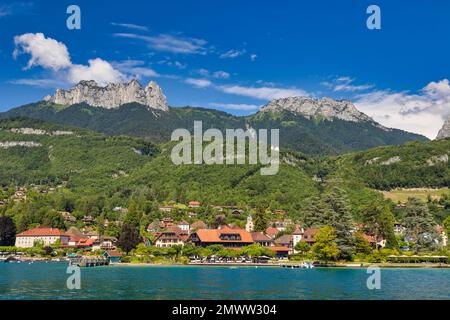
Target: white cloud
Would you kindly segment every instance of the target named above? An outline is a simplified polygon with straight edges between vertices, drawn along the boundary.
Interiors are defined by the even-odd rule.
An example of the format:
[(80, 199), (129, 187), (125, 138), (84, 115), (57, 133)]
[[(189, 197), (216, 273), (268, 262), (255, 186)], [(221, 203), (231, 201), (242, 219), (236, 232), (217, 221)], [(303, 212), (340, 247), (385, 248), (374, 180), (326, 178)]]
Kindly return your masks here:
[(128, 23), (116, 23), (112, 22), (111, 25), (125, 28), (130, 29), (142, 31), (147, 31), (149, 30), (148, 27), (134, 24)]
[(120, 82), (126, 80), (126, 76), (116, 69), (108, 62), (99, 58), (89, 60), (87, 65), (73, 64), (70, 57), (68, 50), (64, 43), (56, 41), (57, 40), (47, 37), (42, 33), (29, 33), (14, 37), (16, 47), (13, 54), (14, 58), (21, 54), (29, 54), (31, 57), (27, 64), (27, 68), (38, 66), (53, 71), (53, 78), (51, 82), (49, 79), (26, 79), (16, 80), (15, 83), (39, 86), (46, 85), (53, 85), (57, 82), (64, 83), (76, 83), (82, 80), (94, 80), (103, 85), (113, 82)]
[(193, 87), (202, 88), (210, 87), (214, 84), (209, 80), (205, 79), (199, 79), (189, 78), (184, 81), (189, 84), (195, 86)]
[(251, 61), (255, 61), (258, 57), (259, 56), (255, 54), (251, 54), (250, 57)]
[(142, 79), (143, 77), (154, 78), (162, 76), (154, 70), (145, 66), (145, 62), (141, 60), (123, 60), (125, 61), (112, 62), (112, 66), (123, 73), (128, 74), (131, 78)]
[(265, 87), (247, 87), (236, 85), (230, 85), (228, 86), (219, 86), (216, 88), (223, 92), (231, 94), (249, 97), (262, 100), (268, 100), (277, 99), (295, 96), (308, 96), (309, 94), (305, 91), (301, 89), (295, 88), (287, 88)]
[(209, 106), (215, 108), (221, 108), (230, 110), (243, 111), (252, 111), (257, 110), (261, 107), (260, 105), (248, 104), (239, 104), (221, 103), (209, 103)]
[(206, 47), (207, 42), (203, 39), (178, 37), (172, 35), (166, 34), (161, 34), (154, 36), (146, 36), (129, 33), (115, 33), (114, 36), (123, 38), (136, 39), (144, 41), (149, 47), (155, 50), (160, 51), (183, 54), (197, 54), (204, 55), (207, 51)]
[(215, 78), (222, 79), (228, 79), (230, 78), (230, 74), (224, 71), (217, 71), (213, 73), (213, 77)]
[(77, 83), (82, 80), (94, 80), (101, 85), (105, 85), (109, 83), (114, 83), (126, 81), (126, 77), (122, 73), (115, 69), (113, 67), (110, 63), (99, 58), (88, 60), (88, 66), (82, 65), (72, 65), (69, 70), (68, 74), (68, 78), (71, 83)]
[(23, 78), (25, 79), (19, 79), (10, 81), (10, 83), (20, 85), (25, 85), (38, 87), (45, 88), (53, 88), (58, 87), (61, 83), (61, 81), (54, 79), (35, 79), (31, 78), (29, 79)]
[(343, 76), (337, 78), (330, 82), (322, 82), (322, 86), (323, 85), (331, 89), (335, 92), (351, 92), (364, 91), (374, 87), (374, 85), (368, 84), (359, 85), (355, 85), (352, 83), (356, 80), (347, 76)]
[(412, 132), (419, 133), (431, 138), (435, 138), (444, 121), (450, 114), (450, 85), (447, 79), (436, 82), (431, 82), (424, 87), (419, 93), (413, 94), (406, 92), (376, 91), (364, 94), (357, 95), (355, 103), (359, 109), (375, 119), (374, 120), (385, 126), (397, 128)]
[(223, 59), (228, 58), (236, 58), (245, 54), (246, 52), (246, 50), (245, 49), (241, 50), (235, 50), (233, 49), (221, 54), (219, 57)]
[(61, 42), (59, 42), (51, 38), (46, 38), (43, 33), (27, 33), (14, 38), (15, 45), (16, 47), (13, 54), (15, 58), (22, 53), (26, 53), (31, 55), (31, 57), (27, 64), (27, 68), (30, 68), (34, 66), (41, 66), (45, 68), (49, 68), (57, 71), (62, 68), (66, 68), (71, 66), (70, 56), (66, 46)]

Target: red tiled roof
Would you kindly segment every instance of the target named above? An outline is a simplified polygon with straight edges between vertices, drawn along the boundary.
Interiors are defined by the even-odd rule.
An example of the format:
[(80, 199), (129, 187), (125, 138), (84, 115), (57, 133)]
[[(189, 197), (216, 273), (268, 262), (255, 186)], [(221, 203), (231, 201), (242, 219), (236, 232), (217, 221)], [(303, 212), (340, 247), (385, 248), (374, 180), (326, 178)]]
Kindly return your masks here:
[(18, 234), (17, 233), (17, 237), (34, 236), (67, 236), (62, 231), (56, 228), (35, 228), (23, 232)]
[(276, 228), (272, 227), (268, 227), (265, 231), (266, 235), (271, 236), (269, 237), (273, 237), (276, 236), (279, 232), (280, 231)]
[(318, 229), (306, 229), (304, 233), (301, 241), (308, 242), (315, 242), (314, 237), (314, 235), (320, 232), (320, 230)]
[(183, 220), (179, 222), (178, 225), (189, 225), (189, 223), (184, 220)]
[(251, 234), (254, 241), (256, 242), (260, 241), (264, 241), (266, 242), (268, 241), (272, 241), (272, 238), (266, 235), (261, 232), (252, 232)]
[(200, 205), (201, 203), (197, 201), (191, 201), (190, 200), (189, 205)]
[(121, 257), (122, 255), (119, 251), (115, 250), (110, 250), (108, 251), (107, 252), (109, 257)]
[(291, 235), (284, 235), (275, 240), (275, 243), (278, 244), (288, 244), (292, 242), (293, 236)]
[(207, 225), (202, 221), (201, 220), (194, 222), (191, 226), (191, 228), (196, 228), (203, 229), (207, 227)]
[(83, 238), (79, 240), (77, 244), (78, 247), (90, 247), (97, 241), (94, 239), (89, 239)]
[[(196, 233), (199, 238), (201, 242), (207, 242), (218, 243), (222, 242), (225, 243), (230, 242), (249, 243), (253, 243), (253, 239), (250, 233), (244, 230), (240, 229), (231, 229), (227, 227), (221, 229), (199, 229)], [(219, 237), (224, 234), (239, 234), (241, 239), (239, 240), (223, 240)]]

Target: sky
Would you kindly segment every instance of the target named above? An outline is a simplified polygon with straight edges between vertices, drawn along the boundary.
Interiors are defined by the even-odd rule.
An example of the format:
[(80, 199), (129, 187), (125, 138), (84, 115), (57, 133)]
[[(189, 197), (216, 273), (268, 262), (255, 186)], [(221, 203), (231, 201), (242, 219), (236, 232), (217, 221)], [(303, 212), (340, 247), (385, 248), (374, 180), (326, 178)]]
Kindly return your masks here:
[[(59, 0), (21, 1), (1, 0), (0, 5), (0, 111), (37, 101), (59, 88), (69, 88), (81, 80), (95, 80), (102, 85), (112, 82), (125, 82), (136, 77), (144, 86), (152, 79), (161, 86), (171, 107), (192, 106), (218, 109), (237, 115), (253, 114), (269, 100), (291, 96), (330, 97), (336, 99), (349, 99), (362, 111), (384, 125), (422, 134), (434, 138), (450, 111), (450, 1), (351, 0), (335, 1), (291, 1), (239, 0), (154, 1), (150, 0), (104, 1)], [(365, 23), (370, 15), (366, 9), (374, 3), (380, 8), (381, 29), (370, 30)], [(79, 5), (81, 29), (70, 30), (66, 24), (68, 18), (67, 7), (72, 4)]]

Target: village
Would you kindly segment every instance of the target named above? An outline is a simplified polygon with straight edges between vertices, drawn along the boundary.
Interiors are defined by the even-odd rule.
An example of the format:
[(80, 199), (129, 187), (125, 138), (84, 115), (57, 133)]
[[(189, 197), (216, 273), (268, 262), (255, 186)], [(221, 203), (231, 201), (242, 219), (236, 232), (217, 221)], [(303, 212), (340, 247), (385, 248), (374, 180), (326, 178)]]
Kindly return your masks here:
[[(321, 233), (321, 229), (307, 228), (289, 218), (284, 210), (278, 209), (271, 213), (272, 217), (264, 230), (256, 231), (254, 215), (237, 206), (215, 205), (208, 206), (219, 213), (222, 218), (226, 217), (238, 223), (227, 223), (223, 219), (213, 225), (198, 218), (199, 209), (207, 205), (197, 201), (190, 201), (180, 209), (180, 205), (173, 202), (168, 203), (158, 208), (161, 218), (153, 221), (147, 225), (143, 237), (141, 234), (131, 248), (121, 245), (118, 237), (101, 234), (95, 226), (95, 219), (88, 215), (82, 217), (80, 222), (70, 212), (58, 212), (64, 220), (67, 230), (43, 226), (36, 227), (17, 234), (14, 248), (0, 253), (1, 260), (39, 260), (43, 256), (38, 254), (28, 254), (36, 247), (44, 248), (48, 257), (54, 260), (80, 261), (95, 258), (104, 265), (102, 261), (107, 260), (107, 264), (130, 263), (179, 264), (203, 265), (232, 264), (283, 265), (287, 263), (304, 266), (320, 265), (321, 259), (312, 253), (316, 240), (316, 236)], [(404, 247), (402, 253), (386, 249), (386, 240), (379, 236), (371, 235), (364, 232), (364, 225), (354, 223), (350, 233), (359, 236), (366, 247), (367, 253), (385, 251), (389, 254), (385, 261), (393, 263), (414, 263), (418, 262), (437, 263), (448, 263), (448, 256), (437, 255), (415, 256), (404, 252), (409, 250)], [(443, 228), (439, 226), (435, 229), (440, 235), (440, 246), (445, 248), (447, 244), (447, 236)], [(394, 229), (396, 236), (401, 237), (405, 234), (405, 228), (399, 224), (395, 224)], [(26, 190), (18, 190), (14, 196), (19, 199), (26, 196)], [(104, 221), (104, 224), (123, 223), (118, 221)], [(128, 208), (114, 208), (125, 213)], [(79, 229), (76, 225), (84, 226)]]

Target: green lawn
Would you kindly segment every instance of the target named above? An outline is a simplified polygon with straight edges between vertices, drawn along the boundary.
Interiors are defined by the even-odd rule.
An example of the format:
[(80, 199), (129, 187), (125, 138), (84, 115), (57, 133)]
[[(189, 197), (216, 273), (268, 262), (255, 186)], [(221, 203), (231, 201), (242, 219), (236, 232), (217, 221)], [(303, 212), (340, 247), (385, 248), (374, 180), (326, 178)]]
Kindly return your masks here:
[(403, 203), (406, 202), (409, 197), (415, 197), (420, 199), (426, 201), (429, 194), (433, 199), (438, 199), (445, 194), (450, 195), (450, 189), (446, 188), (435, 189), (419, 188), (414, 188), (412, 189), (396, 189), (389, 191), (381, 191), (385, 198), (390, 199), (395, 202), (399, 202)]

